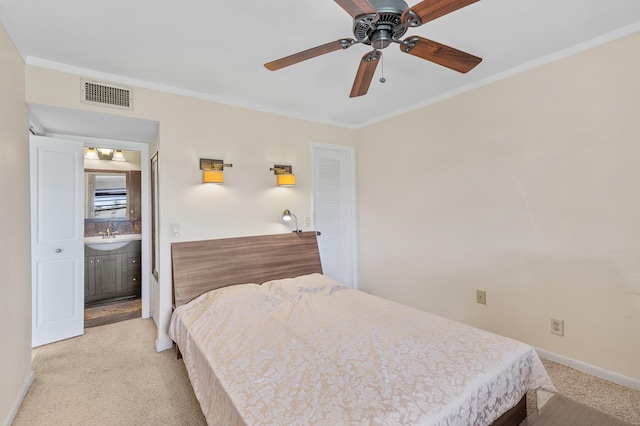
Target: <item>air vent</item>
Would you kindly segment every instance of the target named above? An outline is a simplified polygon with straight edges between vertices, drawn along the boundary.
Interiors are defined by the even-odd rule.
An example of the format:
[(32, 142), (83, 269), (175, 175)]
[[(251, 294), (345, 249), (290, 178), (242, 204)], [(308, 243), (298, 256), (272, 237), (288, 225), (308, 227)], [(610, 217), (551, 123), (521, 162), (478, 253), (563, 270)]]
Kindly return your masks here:
[(133, 92), (132, 88), (99, 81), (81, 79), (81, 102), (87, 104), (95, 105), (128, 110), (133, 110)]

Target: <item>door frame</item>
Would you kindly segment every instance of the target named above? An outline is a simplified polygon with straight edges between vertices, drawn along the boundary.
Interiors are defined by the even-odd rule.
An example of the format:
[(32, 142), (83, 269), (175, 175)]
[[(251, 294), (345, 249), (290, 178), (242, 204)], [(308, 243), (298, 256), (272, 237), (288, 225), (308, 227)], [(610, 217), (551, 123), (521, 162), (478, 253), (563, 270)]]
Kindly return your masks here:
[(151, 235), (151, 210), (150, 191), (151, 189), (149, 143), (110, 139), (97, 138), (93, 137), (58, 134), (51, 134), (47, 136), (83, 141), (86, 147), (102, 146), (117, 149), (140, 152), (141, 158), (141, 232), (142, 236), (141, 243), (141, 318), (149, 318), (150, 313), (151, 247), (150, 241)]
[(353, 288), (358, 289), (358, 262), (357, 239), (357, 224), (356, 220), (357, 216), (356, 205), (356, 178), (355, 155), (355, 147), (351, 146), (331, 144), (318, 142), (311, 142), (312, 182), (312, 206), (314, 225), (315, 228), (317, 214), (315, 200), (317, 199), (318, 183), (318, 177), (315, 159), (317, 154), (322, 151), (335, 151), (346, 156), (347, 169), (346, 176), (347, 180), (346, 187), (346, 194), (349, 213), (346, 218), (348, 222), (348, 227), (350, 235), (349, 242), (351, 246), (351, 284)]

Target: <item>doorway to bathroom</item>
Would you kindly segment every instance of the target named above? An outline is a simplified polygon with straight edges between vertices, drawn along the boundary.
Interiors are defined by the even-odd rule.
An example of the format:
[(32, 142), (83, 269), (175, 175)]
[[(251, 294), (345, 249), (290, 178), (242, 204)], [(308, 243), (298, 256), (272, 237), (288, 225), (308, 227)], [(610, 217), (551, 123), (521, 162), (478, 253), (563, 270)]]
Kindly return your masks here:
[[(136, 241), (140, 249), (138, 254), (120, 256), (120, 261), (133, 260), (139, 265), (140, 289), (136, 317), (148, 318), (154, 310), (150, 305), (150, 194), (150, 151), (157, 149), (158, 122), (128, 117), (121, 117), (101, 113), (30, 104), (30, 130), (33, 135), (41, 135), (42, 139), (57, 140), (63, 139), (79, 145), (79, 152), (69, 155), (78, 157), (78, 172), (69, 173), (69, 185), (74, 186), (77, 181), (77, 195), (72, 198), (80, 200), (77, 208), (66, 209), (79, 218), (77, 231), (79, 248), (78, 253), (66, 261), (70, 270), (78, 271), (78, 285), (71, 286), (68, 281), (54, 273), (41, 274), (37, 273), (39, 267), (33, 249), (36, 245), (32, 244), (32, 251), (34, 270), (33, 274), (32, 331), (33, 347), (81, 334), (84, 327), (84, 297), (85, 283), (84, 264), (85, 260), (84, 245), (85, 223), (83, 214), (86, 209), (84, 189), (83, 154), (87, 152), (89, 147), (103, 147), (116, 150), (135, 152), (139, 156), (140, 214), (139, 229)], [(42, 178), (43, 174), (39, 166), (51, 164), (53, 172), (62, 168), (54, 162), (45, 161), (35, 164), (32, 156), (32, 181), (39, 179), (43, 182), (50, 182), (54, 190), (61, 190), (61, 180)], [(41, 191), (43, 201), (50, 200), (55, 211), (60, 210), (62, 200), (71, 197), (75, 190), (62, 190), (62, 197), (50, 197), (51, 192)], [(65, 318), (75, 321), (80, 327), (77, 334), (70, 334), (64, 330), (53, 329)], [(136, 275), (132, 267), (120, 267), (121, 276), (127, 278)], [(57, 256), (76, 253), (63, 248), (58, 254), (55, 246), (52, 250)], [(32, 186), (32, 199), (39, 194), (37, 187)], [(67, 289), (68, 296), (62, 296), (63, 291), (53, 291), (54, 288)], [(37, 234), (37, 228), (32, 220), (32, 236)], [(40, 217), (47, 217), (51, 209), (45, 209)], [(38, 283), (37, 277), (46, 277), (46, 283)], [(118, 170), (117, 161), (110, 161), (112, 168)], [(54, 327), (46, 330), (37, 330), (44, 325)], [(115, 199), (123, 199), (123, 194), (115, 194)], [(102, 235), (106, 228), (97, 230), (98, 236)], [(45, 146), (52, 147), (51, 141), (46, 141)], [(57, 229), (54, 225), (45, 229)], [(77, 292), (71, 291), (71, 287), (77, 288)], [(125, 236), (117, 232), (116, 237)], [(58, 239), (56, 244), (65, 242)], [(117, 314), (124, 313), (120, 309)]]
[(142, 315), (142, 279), (141, 256), (142, 218), (141, 152), (117, 149), (107, 141), (94, 141), (101, 146), (84, 145), (84, 235), (85, 239), (84, 262), (84, 328), (117, 322), (138, 317)]

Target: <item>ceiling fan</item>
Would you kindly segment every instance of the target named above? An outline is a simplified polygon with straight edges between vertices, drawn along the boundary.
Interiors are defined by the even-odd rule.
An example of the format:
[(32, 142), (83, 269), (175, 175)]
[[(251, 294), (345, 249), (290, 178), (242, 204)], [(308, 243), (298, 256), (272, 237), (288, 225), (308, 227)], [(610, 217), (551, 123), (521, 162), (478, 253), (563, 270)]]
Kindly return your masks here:
[(347, 48), (360, 43), (372, 46), (373, 50), (362, 57), (351, 92), (350, 97), (366, 95), (382, 53), (379, 49), (384, 49), (392, 43), (399, 43), (401, 51), (438, 64), (462, 73), (468, 72), (481, 62), (481, 58), (434, 41), (417, 36), (400, 39), (410, 27), (416, 27), (471, 4), (480, 0), (424, 0), (410, 8), (404, 0), (333, 0), (354, 18), (353, 33), (355, 38), (344, 38), (275, 60), (264, 65), (268, 69), (273, 71), (334, 51)]

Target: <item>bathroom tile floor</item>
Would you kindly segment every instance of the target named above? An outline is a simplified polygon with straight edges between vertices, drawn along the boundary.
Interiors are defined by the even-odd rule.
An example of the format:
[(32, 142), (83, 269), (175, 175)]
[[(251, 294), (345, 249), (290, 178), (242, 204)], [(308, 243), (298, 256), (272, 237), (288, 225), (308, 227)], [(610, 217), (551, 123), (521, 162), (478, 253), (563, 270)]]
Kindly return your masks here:
[(84, 316), (85, 328), (88, 328), (101, 325), (109, 324), (130, 319), (141, 317), (141, 298), (135, 298), (102, 305), (85, 308)]

